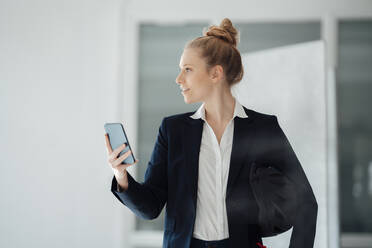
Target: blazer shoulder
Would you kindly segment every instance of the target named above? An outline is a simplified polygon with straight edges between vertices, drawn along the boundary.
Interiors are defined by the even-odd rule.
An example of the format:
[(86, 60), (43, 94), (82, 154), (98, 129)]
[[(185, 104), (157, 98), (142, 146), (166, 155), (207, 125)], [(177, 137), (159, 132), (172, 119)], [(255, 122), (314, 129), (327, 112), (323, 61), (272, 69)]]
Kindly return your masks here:
[(192, 118), (188, 116), (190, 116), (196, 111), (192, 111), (190, 112), (181, 113), (165, 116), (164, 119), (167, 123), (173, 123), (182, 121), (187, 119), (188, 118)]
[(276, 121), (277, 118), (276, 115), (274, 115), (266, 113), (260, 112), (256, 110), (251, 109), (244, 107), (245, 110), (247, 115), (252, 117), (258, 120), (263, 121)]

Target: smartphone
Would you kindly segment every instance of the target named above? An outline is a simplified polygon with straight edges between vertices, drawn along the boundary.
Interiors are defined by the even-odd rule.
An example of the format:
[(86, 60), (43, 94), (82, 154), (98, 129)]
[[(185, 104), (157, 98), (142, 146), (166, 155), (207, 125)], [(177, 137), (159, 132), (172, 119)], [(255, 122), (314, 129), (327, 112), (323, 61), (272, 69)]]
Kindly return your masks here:
[(131, 152), (127, 158), (123, 161), (122, 160), (121, 164), (131, 164), (135, 162), (135, 158), (133, 154), (133, 152), (131, 148), (126, 134), (123, 125), (120, 123), (104, 123), (104, 128), (108, 136), (111, 146), (112, 150), (116, 149), (124, 143), (126, 143), (126, 147), (122, 150), (118, 156), (119, 157), (120, 156), (129, 150), (131, 150)]

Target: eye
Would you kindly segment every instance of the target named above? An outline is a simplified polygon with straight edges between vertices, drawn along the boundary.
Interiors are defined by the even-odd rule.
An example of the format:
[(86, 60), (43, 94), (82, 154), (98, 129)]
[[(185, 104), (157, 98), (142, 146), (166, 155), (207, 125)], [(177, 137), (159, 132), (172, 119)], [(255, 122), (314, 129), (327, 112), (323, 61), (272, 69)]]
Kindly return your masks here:
[[(187, 67), (186, 66), (185, 71), (191, 71), (191, 68)], [(180, 70), (182, 70), (181, 68)]]

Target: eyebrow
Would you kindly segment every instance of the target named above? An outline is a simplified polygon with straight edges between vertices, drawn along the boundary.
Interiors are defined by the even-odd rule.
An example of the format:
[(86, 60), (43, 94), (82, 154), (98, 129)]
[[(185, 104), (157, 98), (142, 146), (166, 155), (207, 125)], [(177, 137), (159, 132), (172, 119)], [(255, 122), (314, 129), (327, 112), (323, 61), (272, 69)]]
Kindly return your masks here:
[[(183, 66), (189, 65), (193, 65), (191, 64), (184, 64)], [(181, 67), (180, 66), (180, 68), (181, 68)]]

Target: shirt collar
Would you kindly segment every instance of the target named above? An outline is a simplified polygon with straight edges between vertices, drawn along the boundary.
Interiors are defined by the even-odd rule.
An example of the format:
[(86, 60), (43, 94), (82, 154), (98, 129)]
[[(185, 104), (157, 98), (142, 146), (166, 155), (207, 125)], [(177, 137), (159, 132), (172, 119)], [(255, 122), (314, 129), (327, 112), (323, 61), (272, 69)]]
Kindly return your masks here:
[[(242, 118), (246, 118), (248, 117), (243, 107), (235, 97), (235, 106), (233, 116), (234, 119), (236, 115)], [(190, 117), (194, 119), (198, 119), (202, 118), (205, 122), (206, 121), (205, 116), (205, 109), (204, 107), (205, 103), (203, 102), (202, 104), (194, 114), (190, 116)]]

